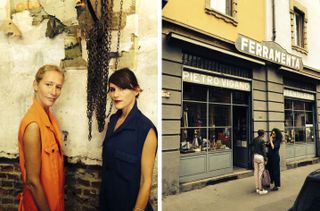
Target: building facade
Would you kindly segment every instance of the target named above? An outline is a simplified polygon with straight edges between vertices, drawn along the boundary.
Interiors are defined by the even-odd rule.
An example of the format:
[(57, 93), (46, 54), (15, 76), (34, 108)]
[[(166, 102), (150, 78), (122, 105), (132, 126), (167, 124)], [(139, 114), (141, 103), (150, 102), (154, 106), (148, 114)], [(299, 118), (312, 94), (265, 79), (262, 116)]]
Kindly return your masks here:
[(310, 25), (311, 19), (317, 18), (316, 8), (320, 12), (320, 4), (312, 5), (306, 1), (250, 1), (232, 0), (218, 1), (214, 0), (192, 1), (186, 2), (177, 0), (168, 2), (163, 9), (162, 20), (163, 25), (162, 34), (163, 49), (162, 66), (163, 161), (163, 195), (178, 193), (183, 184), (228, 174), (240, 168), (252, 169), (252, 157), (250, 145), (258, 129), (263, 129), (268, 132), (277, 127), (282, 131), (284, 138), (280, 153), (282, 170), (288, 163), (316, 157), (319, 152), (318, 111), (320, 64), (314, 59), (320, 49), (315, 42), (316, 31), (312, 31)]

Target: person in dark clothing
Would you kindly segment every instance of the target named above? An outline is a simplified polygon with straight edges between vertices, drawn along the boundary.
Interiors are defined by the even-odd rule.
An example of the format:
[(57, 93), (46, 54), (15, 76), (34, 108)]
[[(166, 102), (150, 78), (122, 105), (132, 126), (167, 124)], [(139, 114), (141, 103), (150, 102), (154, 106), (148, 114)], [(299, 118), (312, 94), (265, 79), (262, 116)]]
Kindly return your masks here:
[(256, 192), (261, 195), (264, 194), (268, 193), (268, 191), (263, 189), (262, 184), (262, 175), (265, 168), (265, 164), (267, 160), (266, 152), (266, 148), (264, 138), (265, 133), (264, 130), (260, 130), (262, 129), (258, 130), (258, 137), (254, 138), (253, 143), (254, 164), (254, 176), (255, 180)]
[(157, 147), (157, 136), (156, 129), (152, 122), (145, 116), (141, 112), (137, 106), (137, 97), (141, 91), (136, 78), (133, 72), (127, 68), (114, 71), (109, 80), (109, 94), (117, 110), (117, 112), (111, 116), (106, 135), (103, 144), (103, 151), (102, 182), (100, 192), (100, 210), (107, 211), (152, 211), (153, 209), (149, 201), (150, 191), (151, 193), (153, 171)]
[(280, 130), (276, 128), (275, 128), (271, 130), (271, 135), (267, 144), (268, 153), (267, 154), (268, 159), (267, 168), (269, 171), (270, 175), (271, 183), (274, 183), (274, 187), (270, 190), (275, 191), (279, 190), (279, 189), (281, 185), (280, 176), (280, 157), (279, 152), (280, 146), (282, 139), (282, 135)]

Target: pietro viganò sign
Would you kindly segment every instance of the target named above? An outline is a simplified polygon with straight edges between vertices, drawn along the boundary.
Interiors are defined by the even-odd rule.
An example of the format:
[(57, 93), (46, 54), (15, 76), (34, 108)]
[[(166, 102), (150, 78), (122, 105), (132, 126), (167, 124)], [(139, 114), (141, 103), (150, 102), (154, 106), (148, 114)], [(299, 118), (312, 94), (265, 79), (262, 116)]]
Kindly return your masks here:
[(277, 43), (270, 41), (259, 42), (257, 41), (242, 35), (239, 35), (236, 41), (235, 46), (238, 51), (257, 57), (279, 64), (283, 66), (286, 66), (293, 69), (300, 70), (304, 67), (303, 66), (302, 59), (299, 57), (289, 53)]
[(182, 76), (183, 81), (193, 83), (206, 85), (231, 89), (233, 89), (245, 91), (251, 91), (251, 88), (250, 83), (242, 81), (235, 80), (227, 78), (217, 77), (215, 76), (198, 73), (186, 71), (183, 71)]

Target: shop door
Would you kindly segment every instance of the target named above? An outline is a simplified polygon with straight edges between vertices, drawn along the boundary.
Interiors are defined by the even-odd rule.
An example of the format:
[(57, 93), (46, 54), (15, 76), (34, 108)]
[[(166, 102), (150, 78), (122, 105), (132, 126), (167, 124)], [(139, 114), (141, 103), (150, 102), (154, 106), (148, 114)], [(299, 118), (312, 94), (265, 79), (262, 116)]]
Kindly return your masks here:
[(248, 113), (248, 107), (244, 106), (235, 106), (234, 104), (233, 109), (233, 165), (239, 167), (245, 168), (249, 168), (248, 164), (250, 163), (249, 156), (248, 136), (249, 132)]

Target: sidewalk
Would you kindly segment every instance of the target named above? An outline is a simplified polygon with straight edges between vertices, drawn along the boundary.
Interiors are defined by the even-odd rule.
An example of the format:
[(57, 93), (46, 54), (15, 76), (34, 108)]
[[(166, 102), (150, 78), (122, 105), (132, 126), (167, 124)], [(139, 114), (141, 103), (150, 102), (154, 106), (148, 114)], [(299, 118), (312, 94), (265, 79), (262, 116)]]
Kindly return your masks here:
[(245, 178), (217, 184), (200, 189), (182, 193), (177, 195), (168, 196), (163, 199), (162, 208), (163, 211), (211, 211), (215, 210), (228, 211), (286, 211), (292, 206), (304, 182), (307, 175), (311, 172), (320, 168), (320, 163), (315, 164), (288, 170), (281, 172), (281, 179), (282, 185), (280, 190), (276, 192), (270, 192), (265, 195), (258, 195), (255, 191), (254, 179), (252, 176)]

